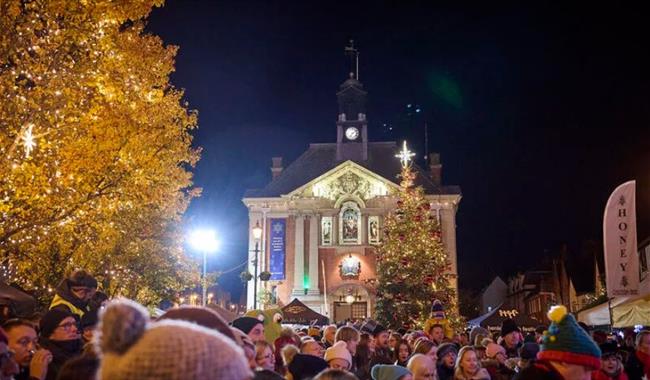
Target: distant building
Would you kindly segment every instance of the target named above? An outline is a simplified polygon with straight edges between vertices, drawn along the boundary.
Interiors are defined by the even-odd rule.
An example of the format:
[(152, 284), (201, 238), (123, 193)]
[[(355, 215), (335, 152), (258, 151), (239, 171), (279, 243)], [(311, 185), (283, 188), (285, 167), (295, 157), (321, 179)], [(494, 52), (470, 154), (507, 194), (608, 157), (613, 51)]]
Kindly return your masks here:
[(505, 302), (508, 295), (508, 287), (506, 283), (497, 275), (490, 284), (482, 291), (480, 296), (481, 306), (480, 314), (484, 314), (496, 308), (500, 305)]
[(650, 237), (648, 237), (639, 244), (638, 245), (639, 258), (640, 278), (640, 294), (650, 294)]
[[(255, 273), (253, 250), (256, 243), (251, 232), (258, 222), (263, 230), (257, 272), (270, 272), (270, 281), (258, 282), (257, 289), (265, 289), (282, 306), (297, 298), (308, 306), (336, 321), (364, 318), (373, 315), (376, 298), (373, 283), (376, 279), (375, 246), (381, 241), (384, 218), (396, 207), (401, 165), (394, 155), (400, 150), (396, 142), (368, 142), (368, 122), (366, 116), (366, 92), (361, 82), (352, 75), (341, 84), (337, 94), (339, 109), (332, 122), (332, 128), (336, 133), (336, 142), (311, 144), (307, 150), (291, 164), (285, 167), (280, 157), (272, 158), (272, 181), (260, 189), (247, 190), (242, 201), (248, 209), (249, 223), (249, 273)], [(460, 187), (441, 185), (441, 166), (439, 154), (431, 154), (426, 170), (414, 165), (413, 169), (417, 174), (416, 185), (423, 187), (433, 213), (441, 223), (442, 241), (450, 261), (450, 273), (457, 275), (456, 244), (456, 212), (461, 198)], [(253, 308), (254, 286), (249, 285), (247, 291), (247, 307)], [(451, 285), (457, 290), (455, 275)]]

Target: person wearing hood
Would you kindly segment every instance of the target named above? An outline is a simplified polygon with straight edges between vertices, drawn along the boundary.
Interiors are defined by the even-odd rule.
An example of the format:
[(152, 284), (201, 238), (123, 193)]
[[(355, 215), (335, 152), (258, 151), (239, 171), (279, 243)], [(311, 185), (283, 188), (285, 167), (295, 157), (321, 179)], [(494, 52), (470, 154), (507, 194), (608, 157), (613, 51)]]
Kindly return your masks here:
[(41, 347), (49, 351), (52, 356), (52, 360), (48, 367), (46, 380), (52, 380), (56, 379), (59, 371), (67, 361), (81, 355), (83, 346), (83, 342), (81, 338), (76, 315), (65, 309), (60, 308), (56, 308), (48, 311), (42, 318), (40, 322), (40, 333), (39, 342)]
[(56, 293), (50, 305), (49, 309), (55, 309), (66, 310), (75, 315), (80, 319), (90, 310), (89, 302), (96, 292), (98, 284), (96, 279), (87, 272), (83, 270), (77, 270), (71, 274), (68, 278), (62, 280), (56, 290)]
[(438, 378), (441, 380), (449, 380), (453, 379), (454, 375), (454, 369), (458, 353), (458, 347), (453, 343), (444, 343), (438, 346), (437, 355), (438, 359), (437, 370)]

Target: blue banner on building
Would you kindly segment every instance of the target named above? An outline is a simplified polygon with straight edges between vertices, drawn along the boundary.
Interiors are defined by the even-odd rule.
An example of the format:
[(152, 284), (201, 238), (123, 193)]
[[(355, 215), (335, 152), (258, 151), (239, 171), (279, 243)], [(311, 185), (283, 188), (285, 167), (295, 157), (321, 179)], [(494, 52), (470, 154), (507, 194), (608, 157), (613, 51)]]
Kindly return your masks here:
[(285, 241), (286, 231), (286, 219), (271, 219), (270, 228), (270, 266), (271, 280), (285, 280), (285, 259), (286, 245)]

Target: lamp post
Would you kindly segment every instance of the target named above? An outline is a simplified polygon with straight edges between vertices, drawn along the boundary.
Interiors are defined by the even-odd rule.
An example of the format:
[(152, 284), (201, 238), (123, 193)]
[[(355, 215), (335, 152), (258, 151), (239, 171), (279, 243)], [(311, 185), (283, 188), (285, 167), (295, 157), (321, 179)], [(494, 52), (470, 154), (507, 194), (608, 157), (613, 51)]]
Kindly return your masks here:
[(206, 306), (207, 296), (206, 297), (207, 287), (207, 254), (216, 251), (218, 244), (216, 237), (215, 231), (207, 229), (205, 230), (197, 230), (193, 231), (190, 238), (190, 242), (194, 248), (202, 252), (203, 256), (203, 266), (202, 289), (202, 306)]
[(262, 229), (259, 224), (259, 221), (257, 221), (255, 227), (252, 228), (253, 237), (255, 241), (255, 250), (254, 248), (255, 257), (253, 262), (254, 268), (254, 275), (253, 279), (254, 283), (253, 305), (253, 309), (257, 309), (257, 291), (258, 269), (259, 244), (262, 234)]

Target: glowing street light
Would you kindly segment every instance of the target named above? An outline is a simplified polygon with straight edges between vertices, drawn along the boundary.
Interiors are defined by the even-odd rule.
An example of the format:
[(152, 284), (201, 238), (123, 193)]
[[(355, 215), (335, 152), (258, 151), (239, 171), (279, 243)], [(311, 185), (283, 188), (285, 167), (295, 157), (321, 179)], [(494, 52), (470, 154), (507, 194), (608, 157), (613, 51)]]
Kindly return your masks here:
[(257, 309), (257, 292), (258, 270), (259, 243), (262, 236), (263, 231), (259, 224), (259, 221), (257, 221), (255, 227), (252, 228), (252, 232), (255, 243), (255, 249), (254, 251), (255, 255), (254, 264), (254, 275), (253, 279), (254, 283), (253, 306), (253, 309)]
[(201, 251), (203, 255), (203, 268), (202, 291), (202, 306), (206, 306), (207, 300), (206, 292), (207, 290), (207, 254), (214, 252), (218, 249), (218, 242), (215, 231), (210, 229), (200, 229), (192, 232), (189, 240), (191, 245), (197, 250)]

